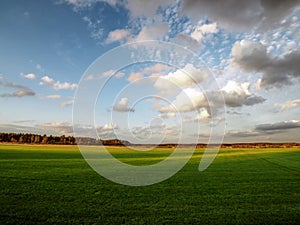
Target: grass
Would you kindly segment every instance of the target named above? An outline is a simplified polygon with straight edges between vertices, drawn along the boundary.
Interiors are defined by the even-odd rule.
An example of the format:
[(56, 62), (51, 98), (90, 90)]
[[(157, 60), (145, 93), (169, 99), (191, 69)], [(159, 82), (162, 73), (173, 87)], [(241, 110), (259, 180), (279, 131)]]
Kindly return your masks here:
[[(76, 146), (42, 146), (20, 145), (0, 145), (0, 224), (300, 224), (300, 149), (222, 149), (215, 160), (208, 169), (200, 173), (198, 167), (203, 150), (197, 150), (188, 164), (179, 172), (168, 180), (151, 186), (139, 187), (131, 187), (113, 183), (100, 176), (87, 165)], [(122, 161), (134, 164), (151, 164), (168, 156), (173, 149), (158, 149), (147, 152), (137, 152), (123, 148), (110, 148), (111, 153)]]

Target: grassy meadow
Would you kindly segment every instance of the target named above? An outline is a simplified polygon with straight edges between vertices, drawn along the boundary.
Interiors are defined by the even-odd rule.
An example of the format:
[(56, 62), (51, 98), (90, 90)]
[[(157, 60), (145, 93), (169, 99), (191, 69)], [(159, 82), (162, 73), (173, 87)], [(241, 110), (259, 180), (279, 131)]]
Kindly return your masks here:
[[(203, 172), (198, 172), (198, 166), (204, 150), (198, 148), (190, 161), (182, 170), (169, 179), (155, 185), (140, 187), (133, 187), (116, 184), (100, 176), (85, 162), (76, 146), (8, 145), (0, 145), (0, 224), (300, 224), (300, 149), (221, 149), (217, 157), (207, 170)], [(110, 148), (111, 153), (122, 161), (132, 164), (150, 164), (162, 159), (170, 154), (173, 149), (158, 149), (148, 152), (137, 152), (123, 148)]]

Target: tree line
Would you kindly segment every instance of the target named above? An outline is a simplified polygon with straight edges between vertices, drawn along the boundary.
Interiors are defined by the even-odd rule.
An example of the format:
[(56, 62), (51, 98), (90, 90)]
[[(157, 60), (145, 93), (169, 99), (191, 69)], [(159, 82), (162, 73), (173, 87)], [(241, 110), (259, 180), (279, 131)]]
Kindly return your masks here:
[(76, 144), (76, 139), (74, 138), (75, 137), (62, 135), (63, 136), (51, 136), (53, 135), (47, 136), (46, 134), (42, 135), (27, 133), (0, 133), (0, 142), (12, 143), (27, 144), (55, 144), (72, 145)]
[(53, 135), (48, 136), (45, 134), (43, 135), (27, 133), (8, 133), (0, 132), (0, 142), (5, 143), (28, 144), (50, 144), (73, 145), (77, 144), (82, 145), (103, 145), (122, 146), (126, 145), (127, 146), (131, 144), (127, 141), (123, 141), (118, 139), (104, 140), (87, 137), (82, 137), (64, 136), (66, 135), (58, 136), (51, 136)]

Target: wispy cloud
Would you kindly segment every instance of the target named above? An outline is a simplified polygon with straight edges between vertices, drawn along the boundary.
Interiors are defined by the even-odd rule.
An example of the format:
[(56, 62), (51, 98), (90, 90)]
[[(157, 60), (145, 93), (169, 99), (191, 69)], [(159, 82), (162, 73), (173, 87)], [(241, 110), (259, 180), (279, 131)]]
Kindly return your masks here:
[(298, 99), (294, 100), (288, 101), (282, 104), (281, 107), (282, 110), (286, 110), (290, 108), (296, 107), (296, 106), (300, 105), (300, 99)]
[(59, 99), (63, 96), (59, 95), (49, 95), (44, 98), (48, 99)]
[(73, 105), (74, 101), (73, 99), (71, 100), (62, 102), (61, 105), (61, 107), (64, 107), (62, 108)]

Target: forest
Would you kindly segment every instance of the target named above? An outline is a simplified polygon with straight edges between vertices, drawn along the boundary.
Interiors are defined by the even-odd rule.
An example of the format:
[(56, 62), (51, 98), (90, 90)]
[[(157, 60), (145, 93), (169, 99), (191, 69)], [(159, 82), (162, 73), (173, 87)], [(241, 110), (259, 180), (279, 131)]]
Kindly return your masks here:
[(0, 132), (0, 143), (4, 143), (27, 144), (47, 144), (70, 145), (77, 145), (75, 144), (84, 145), (108, 145), (119, 146), (130, 145), (129, 141), (124, 141), (117, 139), (108, 140), (104, 140), (87, 137), (82, 137), (64, 136), (66, 135), (59, 136), (55, 136), (51, 135), (47, 136), (46, 134), (43, 135), (27, 133), (8, 133)]

